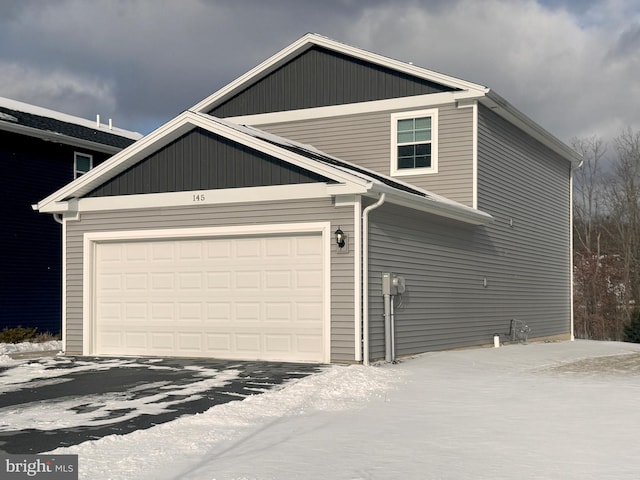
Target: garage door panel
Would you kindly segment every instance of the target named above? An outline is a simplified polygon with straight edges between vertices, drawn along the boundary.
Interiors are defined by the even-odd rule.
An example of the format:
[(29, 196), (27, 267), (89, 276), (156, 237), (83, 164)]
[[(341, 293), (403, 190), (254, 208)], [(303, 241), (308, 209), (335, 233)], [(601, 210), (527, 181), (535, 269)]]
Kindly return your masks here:
[(245, 239), (239, 239), (234, 242), (235, 247), (235, 256), (239, 258), (251, 258), (253, 259), (261, 257), (261, 243), (260, 239), (255, 239), (247, 238)]
[(164, 333), (160, 332), (150, 333), (151, 347), (153, 351), (160, 352), (172, 352), (175, 348), (175, 337), (173, 332), (168, 332)]
[(132, 242), (124, 245), (125, 254), (124, 258), (128, 262), (148, 262), (148, 253), (147, 244), (143, 243)]
[(323, 261), (320, 234), (264, 237), (145, 241), (128, 244), (106, 243), (97, 245), (95, 284), (96, 297), (95, 348), (97, 354), (200, 356), (241, 359), (324, 361), (323, 320)]
[(124, 345), (128, 350), (135, 349), (147, 350), (149, 347), (148, 339), (148, 335), (146, 331), (127, 331), (124, 336)]
[(231, 273), (226, 271), (220, 272), (215, 271), (213, 272), (206, 272), (206, 288), (209, 290), (230, 290), (232, 287), (232, 277)]
[(250, 334), (235, 334), (235, 351), (242, 356), (252, 357), (261, 353), (260, 342), (261, 339), (259, 334), (252, 333)]
[(272, 353), (283, 353), (288, 352), (292, 350), (292, 340), (291, 335), (281, 335), (269, 334), (264, 336), (265, 346), (265, 351)]

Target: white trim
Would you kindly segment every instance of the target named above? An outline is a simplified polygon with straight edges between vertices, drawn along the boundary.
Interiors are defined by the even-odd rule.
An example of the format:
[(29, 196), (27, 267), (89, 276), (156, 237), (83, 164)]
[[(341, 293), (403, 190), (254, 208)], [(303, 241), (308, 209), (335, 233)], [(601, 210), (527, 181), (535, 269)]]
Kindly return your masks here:
[(82, 327), (83, 337), (82, 352), (84, 356), (89, 355), (93, 353), (95, 342), (95, 333), (94, 322), (96, 315), (94, 306), (95, 290), (95, 280), (94, 276), (95, 268), (95, 248), (97, 241), (89, 234), (85, 233), (83, 237), (83, 302)]
[(302, 184), (208, 190), (204, 190), (147, 194), (80, 198), (77, 203), (78, 212), (127, 210), (138, 209), (211, 205), (257, 202), (280, 201), (323, 198), (330, 196), (325, 183), (311, 183), (309, 184)]
[[(74, 168), (73, 166), (74, 174), (74, 179), (87, 173), (93, 168), (93, 155), (83, 152), (78, 151), (74, 151)], [(89, 158), (89, 170), (85, 171), (80, 171), (78, 168), (78, 157), (80, 156)]]
[(224, 87), (195, 105), (192, 109), (203, 112), (209, 111), (216, 104), (231, 96), (237, 91), (246, 86), (246, 84), (264, 77), (297, 55), (316, 45), (368, 62), (447, 86), (464, 90), (474, 91), (480, 95), (489, 90), (484, 86), (432, 71), (341, 43), (316, 34), (309, 33), (296, 41)]
[[(411, 176), (434, 174), (438, 173), (438, 109), (427, 109), (423, 110), (415, 110), (391, 113), (390, 118), (391, 134), (390, 149), (390, 174), (392, 177)], [(406, 119), (417, 118), (418, 117), (431, 117), (431, 167), (425, 168), (399, 169), (397, 166), (398, 162), (397, 157), (397, 125), (399, 120)]]
[(68, 351), (67, 344), (67, 266), (67, 219), (63, 217), (61, 221), (62, 225), (62, 289), (61, 293), (62, 297), (62, 306), (61, 332), (62, 350), (64, 354)]
[(232, 237), (266, 235), (273, 234), (320, 233), (322, 237), (323, 271), (323, 363), (331, 362), (331, 255), (332, 235), (330, 222), (310, 222), (304, 223), (251, 225), (210, 227), (120, 231), (96, 232), (87, 232), (83, 236), (83, 355), (91, 355), (95, 353), (95, 324), (96, 314), (93, 300), (95, 296), (95, 253), (97, 244), (108, 242), (120, 242), (140, 240), (157, 240), (207, 238), (226, 236)]
[(37, 205), (38, 211), (50, 213), (66, 211), (64, 204), (64, 199), (85, 194), (144, 158), (148, 155), (195, 128), (199, 127), (222, 136), (230, 140), (256, 149), (266, 154), (326, 177), (340, 183), (346, 183), (356, 186), (365, 186), (370, 183), (370, 179), (365, 179), (339, 168), (314, 161), (278, 146), (269, 143), (225, 124), (208, 115), (191, 112), (185, 112), (139, 141), (41, 201)]
[(477, 92), (463, 92), (446, 92), (365, 102), (311, 108), (242, 116), (228, 117), (224, 119), (236, 123), (257, 126), (278, 123), (327, 118), (342, 116), (417, 108), (442, 106), (464, 100), (474, 100), (480, 97)]
[(474, 209), (478, 209), (478, 109), (477, 102), (474, 102), (472, 107), (473, 111), (472, 130), (472, 206)]
[(486, 95), (478, 100), (492, 111), (525, 132), (529, 135), (554, 151), (566, 160), (570, 161), (573, 167), (577, 166), (582, 162), (582, 157), (570, 147), (518, 110), (506, 100), (493, 91), (488, 91)]

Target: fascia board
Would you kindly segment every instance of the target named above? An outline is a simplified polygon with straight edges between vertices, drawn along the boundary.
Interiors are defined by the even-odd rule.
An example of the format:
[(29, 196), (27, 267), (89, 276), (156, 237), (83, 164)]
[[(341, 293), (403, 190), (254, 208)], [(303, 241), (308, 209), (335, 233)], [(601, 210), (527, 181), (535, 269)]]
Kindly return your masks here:
[(41, 204), (32, 205), (32, 209), (40, 212), (41, 213), (65, 213), (70, 211), (70, 206), (68, 202), (57, 202), (49, 202), (45, 204), (41, 205)]
[(386, 67), (414, 76), (455, 88), (463, 90), (473, 90), (484, 93), (488, 91), (487, 87), (437, 72), (405, 62), (397, 60), (378, 54), (332, 40), (326, 37), (310, 34), (307, 38), (313, 43), (335, 51)]
[(85, 140), (55, 132), (43, 130), (18, 124), (0, 121), (0, 130), (32, 137), (45, 141), (62, 144), (109, 154), (114, 154), (122, 150), (122, 148), (108, 145), (101, 143)]
[(224, 87), (217, 91), (194, 106), (191, 110), (206, 113), (216, 104), (224, 100), (237, 92), (252, 80), (261, 78), (282, 65), (295, 56), (316, 45), (350, 56), (420, 78), (442, 84), (456, 89), (472, 91), (478, 94), (483, 94), (489, 91), (487, 87), (443, 74), (377, 54), (344, 44), (316, 34), (307, 34)]
[(198, 112), (205, 112), (210, 110), (210, 106), (231, 94), (255, 77), (258, 77), (266, 74), (283, 64), (294, 56), (311, 47), (308, 43), (309, 33), (295, 42), (283, 49), (244, 74), (217, 91), (194, 106), (190, 110)]
[(497, 114), (505, 119), (548, 147), (567, 160), (575, 167), (579, 166), (583, 159), (580, 155), (563, 142), (542, 127), (516, 108), (505, 99), (493, 91), (489, 91), (486, 96), (480, 99), (479, 102), (487, 107)]
[[(81, 213), (87, 212), (180, 207), (192, 207), (197, 202), (197, 206), (212, 205), (224, 205), (280, 201), (298, 201), (306, 199), (315, 199), (331, 197), (325, 183), (306, 183), (301, 184), (207, 190), (171, 192), (133, 195), (80, 198), (77, 203), (77, 211)], [(196, 196), (198, 201), (193, 201)]]
[(80, 195), (90, 191), (101, 183), (123, 171), (143, 158), (151, 151), (168, 144), (193, 128), (188, 122), (189, 114), (185, 112), (157, 129), (88, 172), (37, 203), (37, 209), (42, 212), (47, 211), (50, 203), (62, 202), (67, 198)]
[(199, 127), (244, 145), (248, 146), (279, 159), (329, 178), (340, 183), (346, 183), (358, 190), (357, 186), (367, 185), (368, 181), (337, 168), (310, 160), (302, 156), (258, 139), (215, 121), (212, 116), (187, 111), (132, 145), (126, 149), (38, 203), (36, 208), (41, 212), (61, 212), (64, 199), (74, 196), (79, 196), (92, 190), (108, 179), (125, 170), (152, 152), (178, 138), (194, 128)]
[(493, 222), (493, 217), (488, 213), (460, 204), (436, 201), (414, 195), (383, 185), (375, 184), (369, 192), (386, 193), (387, 202), (407, 207), (413, 209), (456, 220), (475, 225), (485, 225)]

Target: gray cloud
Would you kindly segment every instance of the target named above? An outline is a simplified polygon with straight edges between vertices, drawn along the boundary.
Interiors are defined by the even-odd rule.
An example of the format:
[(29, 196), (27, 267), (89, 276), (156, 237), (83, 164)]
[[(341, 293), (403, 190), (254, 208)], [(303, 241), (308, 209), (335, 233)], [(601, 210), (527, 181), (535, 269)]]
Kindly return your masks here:
[(573, 2), (566, 0), (456, 0), (401, 0), (300, 2), (292, 0), (254, 1), (196, 0), (181, 1), (153, 0), (90, 2), (79, 0), (32, 1), (26, 0), (0, 3), (0, 95), (91, 118), (97, 113), (115, 119), (118, 126), (148, 132), (228, 83), (310, 30), (350, 44), (491, 87), (566, 142), (573, 136), (612, 135), (625, 126), (640, 127), (631, 98), (640, 88), (637, 48), (640, 38), (638, 8), (620, 0)]

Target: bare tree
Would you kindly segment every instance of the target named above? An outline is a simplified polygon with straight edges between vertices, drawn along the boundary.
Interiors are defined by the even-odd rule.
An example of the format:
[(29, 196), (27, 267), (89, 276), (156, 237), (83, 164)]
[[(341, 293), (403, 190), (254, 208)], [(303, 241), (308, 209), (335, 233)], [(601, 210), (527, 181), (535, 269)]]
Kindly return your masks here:
[(608, 208), (612, 224), (616, 230), (616, 236), (619, 243), (618, 248), (624, 262), (625, 303), (625, 309), (628, 321), (630, 314), (629, 304), (633, 305), (640, 296), (640, 246), (640, 132), (633, 132), (629, 128), (615, 139), (616, 159), (612, 176), (607, 188)]
[[(624, 336), (624, 326), (629, 324), (636, 302), (640, 300), (640, 133), (627, 128), (613, 141), (614, 153), (612, 161), (605, 158), (606, 148), (602, 139), (595, 137), (573, 141), (573, 148), (585, 158), (582, 167), (574, 172), (574, 287), (575, 335), (580, 338), (622, 340)], [(606, 171), (602, 167), (605, 162), (611, 166)]]
[(604, 186), (601, 164), (606, 151), (604, 141), (600, 138), (595, 136), (584, 139), (574, 139), (572, 143), (573, 149), (583, 157), (583, 163), (574, 173), (574, 220), (575, 224), (574, 239), (577, 243), (576, 247), (581, 251), (592, 252), (598, 249), (598, 241), (600, 234), (599, 224), (602, 217)]
[(608, 337), (610, 309), (609, 293), (606, 278), (609, 273), (609, 262), (602, 262), (606, 257), (602, 254), (603, 224), (603, 210), (605, 203), (605, 184), (601, 166), (606, 150), (603, 140), (593, 135), (593, 137), (573, 140), (572, 146), (583, 158), (582, 166), (574, 172), (574, 319), (575, 334), (578, 338), (601, 339)]

